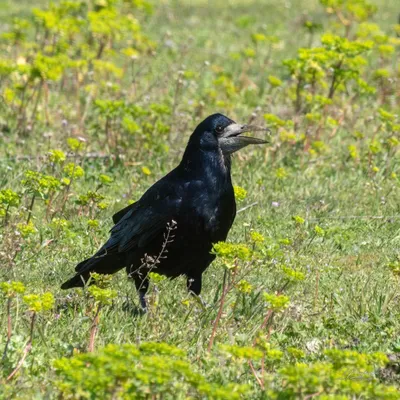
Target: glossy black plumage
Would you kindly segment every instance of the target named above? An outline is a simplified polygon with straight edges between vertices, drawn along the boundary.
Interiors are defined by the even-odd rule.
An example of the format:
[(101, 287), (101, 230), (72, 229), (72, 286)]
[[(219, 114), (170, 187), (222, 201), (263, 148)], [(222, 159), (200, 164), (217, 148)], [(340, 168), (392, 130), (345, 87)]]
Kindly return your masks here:
[[(113, 215), (114, 226), (109, 239), (95, 255), (76, 266), (76, 275), (62, 285), (62, 289), (83, 286), (92, 272), (111, 274), (125, 267), (129, 275), (133, 278), (141, 296), (141, 304), (145, 306), (144, 295), (148, 287), (147, 273), (151, 267), (154, 272), (173, 278), (182, 275), (186, 275), (189, 289), (196, 294), (200, 294), (202, 274), (216, 256), (210, 254), (212, 244), (226, 239), (236, 214), (236, 206), (230, 172), (230, 153), (248, 144), (242, 144), (233, 148), (232, 143), (240, 133), (249, 130), (247, 126), (240, 126), (221, 114), (214, 114), (205, 119), (196, 129), (191, 136), (180, 164), (173, 170), (147, 190), (140, 200)], [(157, 264), (152, 265), (143, 261), (146, 255), (156, 259), (160, 253), (168, 231), (170, 226), (168, 243)], [(254, 143), (264, 142), (251, 138), (240, 137), (241, 141), (247, 139)], [(229, 142), (229, 150), (222, 152), (224, 142)]]

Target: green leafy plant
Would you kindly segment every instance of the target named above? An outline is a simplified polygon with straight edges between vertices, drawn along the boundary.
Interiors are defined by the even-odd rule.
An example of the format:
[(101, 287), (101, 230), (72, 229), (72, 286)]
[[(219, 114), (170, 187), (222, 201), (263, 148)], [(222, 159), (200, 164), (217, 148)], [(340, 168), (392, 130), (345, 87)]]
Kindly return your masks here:
[(345, 28), (345, 35), (349, 36), (352, 26), (356, 23), (363, 22), (367, 20), (376, 13), (377, 7), (371, 3), (366, 0), (320, 0), (320, 2), (325, 8), (328, 13), (335, 15), (337, 19)]
[[(12, 371), (7, 377), (7, 381), (10, 381), (16, 375), (23, 365), (26, 358), (31, 351), (32, 347), (35, 323), (37, 315), (40, 313), (48, 311), (52, 309), (54, 305), (54, 298), (52, 294), (48, 292), (41, 295), (33, 294), (28, 294), (23, 297), (23, 301), (31, 314), (30, 321), (29, 337), (27, 342), (23, 350), (23, 353), (21, 358), (15, 367)], [(9, 289), (6, 289), (8, 293), (23, 293), (25, 290), (24, 286), (19, 282), (12, 282)], [(3, 289), (6, 287), (3, 283)]]
[(8, 220), (9, 216), (9, 211), (11, 207), (18, 207), (20, 203), (20, 197), (17, 193), (10, 189), (4, 189), (0, 191), (0, 216), (5, 218), (4, 219), (4, 225), (7, 225)]
[(25, 286), (21, 282), (15, 281), (10, 282), (0, 282), (0, 288), (3, 294), (7, 299), (7, 339), (1, 360), (2, 363), (7, 357), (7, 352), (10, 342), (12, 334), (12, 313), (11, 315), (12, 302), (15, 297), (24, 293), (25, 291)]
[(267, 394), (272, 398), (279, 398), (279, 396), (286, 396), (289, 398), (309, 396), (317, 396), (323, 393), (329, 396), (345, 397), (350, 396), (361, 396), (372, 399), (372, 398), (383, 399), (387, 398), (394, 399), (399, 398), (395, 388), (390, 386), (384, 387), (374, 378), (372, 372), (378, 368), (384, 366), (388, 361), (385, 355), (381, 353), (371, 354), (365, 354), (353, 351), (332, 349), (325, 352), (326, 357), (326, 361), (311, 364), (299, 363), (292, 365), (283, 367), (279, 372), (279, 377), (284, 382), (280, 390), (274, 389), (267, 389)]
[[(223, 386), (216, 382), (210, 382), (202, 375), (196, 371), (186, 358), (185, 354), (182, 350), (164, 343), (155, 343), (147, 342), (138, 346), (126, 344), (121, 346), (109, 345), (96, 354), (92, 353), (77, 355), (70, 359), (62, 358), (54, 363), (59, 378), (56, 384), (61, 395), (71, 398), (89, 398), (101, 392), (106, 399), (116, 397), (148, 398), (149, 395), (156, 399), (163, 398), (184, 398), (192, 394), (218, 399), (238, 399), (249, 392), (248, 387), (231, 382)], [(134, 370), (129, 366), (135, 365)]]

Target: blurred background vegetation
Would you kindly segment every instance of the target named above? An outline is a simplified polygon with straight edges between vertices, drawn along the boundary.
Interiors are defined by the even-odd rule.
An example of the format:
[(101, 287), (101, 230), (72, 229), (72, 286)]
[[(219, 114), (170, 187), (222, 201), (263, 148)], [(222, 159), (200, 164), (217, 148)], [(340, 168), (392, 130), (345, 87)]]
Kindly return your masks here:
[[(347, 0), (191, 1), (98, 0), (53, 2), (0, 0), (0, 305), (0, 398), (128, 398), (161, 399), (207, 398), (218, 399), (249, 398), (259, 399), (336, 398), (398, 399), (400, 352), (399, 164), (400, 92), (398, 1)], [(70, 275), (76, 263), (92, 254), (107, 236), (113, 213), (140, 197), (146, 189), (178, 163), (191, 132), (205, 116), (219, 111), (237, 121), (261, 123), (273, 129), (270, 147), (244, 150), (233, 159), (233, 177), (239, 212), (227, 244), (219, 245), (217, 261), (206, 271), (203, 295), (209, 306), (203, 307), (187, 295), (183, 280), (170, 281), (152, 274), (148, 315), (138, 314), (136, 294), (124, 271), (85, 290), (62, 292), (58, 286)]]

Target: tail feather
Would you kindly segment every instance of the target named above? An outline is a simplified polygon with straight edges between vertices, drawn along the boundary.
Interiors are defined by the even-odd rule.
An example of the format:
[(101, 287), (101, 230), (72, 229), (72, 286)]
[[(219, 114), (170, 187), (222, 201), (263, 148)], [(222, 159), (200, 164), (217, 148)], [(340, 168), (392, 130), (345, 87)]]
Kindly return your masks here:
[(84, 270), (87, 263), (88, 264), (92, 259), (93, 258), (89, 258), (77, 264), (77, 267), (76, 265), (75, 270), (76, 272), (80, 272)]
[(83, 275), (77, 274), (79, 275), (76, 275), (61, 285), (61, 289), (68, 289), (76, 287), (84, 287), (87, 280), (88, 280), (88, 275), (86, 280)]
[(84, 287), (86, 283), (90, 277), (90, 272), (95, 272), (101, 274), (113, 274), (117, 272), (121, 269), (125, 267), (125, 258), (124, 254), (114, 254), (101, 257), (93, 257), (83, 261), (76, 266), (75, 271), (78, 273), (60, 286), (63, 289), (67, 289), (77, 287)]

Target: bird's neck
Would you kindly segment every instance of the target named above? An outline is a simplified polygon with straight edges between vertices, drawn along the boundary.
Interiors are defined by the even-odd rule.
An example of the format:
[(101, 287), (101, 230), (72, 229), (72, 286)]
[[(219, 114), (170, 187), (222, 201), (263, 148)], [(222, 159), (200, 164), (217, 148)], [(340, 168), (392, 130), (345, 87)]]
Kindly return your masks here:
[(188, 147), (185, 152), (180, 165), (184, 172), (190, 175), (211, 180), (222, 184), (231, 182), (231, 161), (230, 156), (224, 156), (219, 148), (214, 150), (207, 150), (197, 149), (194, 151)]

